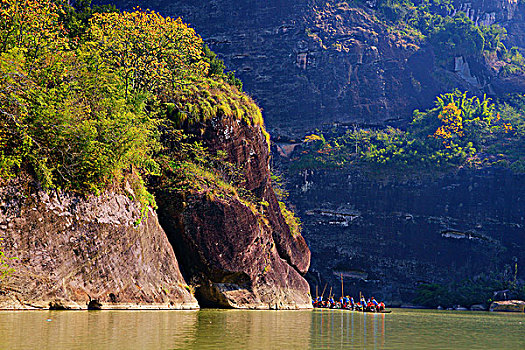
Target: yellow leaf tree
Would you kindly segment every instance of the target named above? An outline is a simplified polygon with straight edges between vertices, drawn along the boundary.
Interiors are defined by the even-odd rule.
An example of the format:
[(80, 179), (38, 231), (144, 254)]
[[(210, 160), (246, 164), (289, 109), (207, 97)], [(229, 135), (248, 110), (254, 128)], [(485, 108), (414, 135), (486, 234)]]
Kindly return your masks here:
[(164, 17), (153, 11), (143, 11), (138, 8), (131, 12), (95, 14), (91, 20), (89, 33), (90, 39), (89, 45), (102, 55), (103, 59), (111, 64), (125, 82), (126, 95), (129, 91), (153, 91), (160, 94), (174, 88), (179, 84), (186, 82), (192, 77), (202, 77), (207, 73), (208, 65), (203, 59), (203, 40), (179, 18), (175, 19)]
[(437, 139), (441, 139), (446, 147), (450, 147), (451, 141), (455, 138), (463, 136), (463, 124), (461, 115), (461, 111), (454, 103), (450, 103), (444, 107), (437, 117), (441, 120), (441, 126), (436, 130), (432, 136)]
[(0, 52), (5, 52), (15, 47), (28, 49), (29, 57), (35, 58), (44, 54), (49, 50), (62, 49), (68, 46), (68, 39), (63, 35), (64, 29), (59, 19), (63, 9), (52, 0), (0, 0)]

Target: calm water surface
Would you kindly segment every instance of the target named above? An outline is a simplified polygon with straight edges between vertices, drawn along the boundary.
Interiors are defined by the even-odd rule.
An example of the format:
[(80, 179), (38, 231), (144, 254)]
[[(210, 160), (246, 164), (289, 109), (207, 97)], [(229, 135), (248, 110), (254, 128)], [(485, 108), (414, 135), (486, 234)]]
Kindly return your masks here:
[(0, 349), (234, 349), (447, 349), (525, 349), (525, 314), (506, 314), (394, 309), (392, 314), (364, 314), (356, 312), (335, 310), (295, 311), (251, 311), (229, 310), (176, 311), (46, 311), (0, 312)]

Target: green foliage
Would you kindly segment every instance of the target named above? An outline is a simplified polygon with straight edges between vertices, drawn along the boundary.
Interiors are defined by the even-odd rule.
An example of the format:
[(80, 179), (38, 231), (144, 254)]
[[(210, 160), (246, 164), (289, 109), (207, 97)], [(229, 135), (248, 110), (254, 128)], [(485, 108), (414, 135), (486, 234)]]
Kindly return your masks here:
[(436, 49), (438, 56), (442, 57), (459, 56), (477, 56), (482, 55), (485, 43), (485, 40), (482, 32), (463, 12), (453, 17), (445, 17), (441, 26), (434, 28), (434, 31), (430, 34), (429, 39)]
[(166, 18), (153, 11), (117, 12), (114, 7), (91, 7), (89, 0), (76, 1), (74, 9), (61, 0), (0, 0), (0, 180), (5, 181), (23, 169), (33, 172), (45, 189), (62, 189), (84, 194), (99, 194), (111, 185), (130, 184), (129, 195), (141, 204), (142, 212), (135, 224), (140, 224), (151, 208), (156, 208), (155, 198), (147, 189), (145, 178), (175, 191), (207, 191), (210, 198), (234, 196), (259, 215), (265, 204), (243, 187), (245, 179), (242, 170), (228, 161), (224, 151), (210, 152), (197, 139), (203, 135), (184, 134), (181, 128), (190, 129), (215, 118), (232, 118), (247, 125), (258, 125), (269, 143), (269, 136), (264, 129), (261, 111), (250, 98), (241, 91), (242, 85), (232, 72), (225, 73), (223, 64), (195, 32), (179, 19)]
[(206, 44), (203, 49), (205, 59), (209, 64), (208, 77), (218, 77), (223, 79), (229, 84), (236, 87), (241, 93), (243, 85), (241, 80), (235, 77), (235, 73), (231, 71), (227, 72), (228, 73), (224, 72), (225, 68), (224, 62), (220, 59), (217, 56), (213, 51), (212, 52)]
[[(7, 277), (12, 274), (15, 270), (11, 266), (9, 262), (11, 260), (13, 260), (17, 258), (10, 257), (6, 257), (5, 253), (1, 250), (0, 251), (0, 283)], [(4, 239), (0, 239), (1, 242)]]
[(283, 201), (287, 199), (289, 195), (288, 191), (286, 190), (282, 176), (272, 173), (271, 175), (271, 179), (272, 187), (276, 196), (279, 201)]
[(481, 166), (493, 164), (503, 165), (518, 169), (525, 158), (524, 136), (525, 130), (525, 98), (517, 96), (507, 102), (503, 101), (495, 104), (488, 98), (469, 97), (465, 92), (456, 91), (452, 93), (443, 94), (436, 98), (435, 107), (425, 111), (415, 111), (413, 121), (408, 129), (404, 131), (390, 127), (382, 130), (359, 129), (349, 130), (342, 136), (337, 136), (328, 141), (318, 137), (305, 143), (303, 152), (293, 165), (298, 168), (321, 167), (339, 167), (353, 165), (369, 166), (374, 165), (388, 166), (399, 169), (445, 169), (462, 166)]
[(224, 75), (225, 66), (223, 61), (217, 58), (217, 55), (206, 45), (204, 45), (204, 49), (203, 50), (205, 58), (209, 63), (210, 67), (208, 73), (209, 76), (219, 76), (219, 77)]
[(73, 6), (69, 5), (67, 0), (60, 0), (55, 1), (63, 6), (63, 11), (60, 17), (60, 21), (63, 25), (67, 33), (68, 37), (76, 41), (81, 40), (89, 28), (89, 21), (95, 13), (102, 13), (119, 12), (114, 5), (100, 5), (92, 6), (91, 4), (92, 0), (79, 0), (75, 1)]
[(450, 62), (450, 58), (455, 56), (480, 57), (484, 54), (496, 54), (501, 59), (508, 63), (502, 70), (502, 74), (513, 74), (523, 71), (523, 63), (516, 64), (511, 62), (511, 57), (516, 57), (515, 60), (519, 61), (518, 55), (508, 54), (504, 44), (507, 34), (506, 29), (496, 24), (489, 26), (477, 26), (462, 12), (455, 9), (453, 1), (449, 0), (424, 0), (420, 1), (402, 0), (378, 0), (376, 9), (378, 16), (384, 20), (388, 26), (390, 32), (396, 32), (403, 37), (411, 37), (418, 45), (427, 43), (433, 47), (440, 64), (445, 65)]
[(149, 91), (161, 96), (169, 95), (181, 86), (207, 75), (209, 65), (204, 58), (202, 39), (196, 35), (194, 30), (183, 24), (181, 19), (172, 19), (168, 17), (164, 17), (153, 11), (136, 11), (132, 12), (94, 14), (90, 21), (86, 45), (92, 53), (103, 60), (111, 69), (123, 79), (126, 96), (131, 93)]
[(296, 215), (295, 217), (295, 213), (287, 208), (285, 203), (279, 200), (279, 204), (281, 212), (288, 226), (293, 237), (297, 237), (297, 236), (301, 235), (302, 225), (301, 221)]
[(212, 119), (217, 116), (221, 116), (232, 117), (238, 120), (241, 120), (248, 125), (259, 125), (265, 137), (269, 148), (269, 135), (265, 130), (263, 124), (263, 119), (261, 111), (252, 99), (232, 85), (226, 84), (221, 80), (214, 80), (210, 78), (205, 78), (191, 85), (186, 85), (175, 91), (165, 99), (165, 103), (168, 117), (179, 127), (183, 125), (190, 125)]
[(486, 26), (482, 26), (481, 28), (484, 39), (485, 45), (485, 49), (489, 51), (495, 52), (500, 51), (505, 51), (506, 49), (504, 45), (504, 41), (507, 37), (507, 30), (503, 27), (497, 25)]
[(505, 64), (500, 71), (501, 76), (508, 76), (517, 74), (521, 74), (521, 75), (525, 74), (525, 59), (520, 51), (517, 47), (513, 47), (509, 50), (504, 50), (503, 57)]
[(27, 50), (15, 48), (1, 55), (0, 62), (2, 69), (0, 84), (7, 93), (0, 94), (4, 109), (0, 119), (8, 127), (4, 132), (10, 136), (11, 149), (4, 148), (3, 163), (8, 166), (1, 168), (5, 174), (13, 173), (14, 165), (20, 166), (21, 160), (25, 157), (33, 167), (45, 188), (62, 187), (81, 192), (98, 192), (115, 177), (119, 177), (122, 170), (132, 165), (140, 166), (150, 153), (155, 141), (154, 132), (156, 121), (126, 100), (119, 89), (121, 82), (118, 77), (100, 67), (96, 70), (90, 65), (82, 51), (52, 51), (36, 60), (27, 59)]

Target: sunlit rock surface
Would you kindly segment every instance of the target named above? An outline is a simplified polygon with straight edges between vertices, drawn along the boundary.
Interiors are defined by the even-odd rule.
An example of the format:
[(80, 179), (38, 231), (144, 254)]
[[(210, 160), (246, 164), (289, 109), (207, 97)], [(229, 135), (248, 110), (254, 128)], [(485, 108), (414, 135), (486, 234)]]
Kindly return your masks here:
[(28, 175), (12, 180), (0, 188), (0, 236), (3, 240), (2, 249), (7, 257), (15, 259), (8, 262), (15, 271), (0, 283), (0, 308), (14, 309), (35, 308), (74, 309), (123, 309), (182, 309), (199, 308), (196, 299), (188, 292), (186, 283), (182, 277), (172, 248), (163, 229), (159, 225), (156, 213), (150, 210), (147, 217), (140, 222), (140, 208), (137, 203), (129, 199), (130, 193), (123, 190), (109, 191), (99, 196), (84, 197), (67, 193), (41, 191)]

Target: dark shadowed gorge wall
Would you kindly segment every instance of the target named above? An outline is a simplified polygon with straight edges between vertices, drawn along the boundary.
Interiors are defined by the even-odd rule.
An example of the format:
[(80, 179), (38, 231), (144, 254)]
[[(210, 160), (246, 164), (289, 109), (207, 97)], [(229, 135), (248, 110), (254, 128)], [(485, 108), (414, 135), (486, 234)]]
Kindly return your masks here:
[[(299, 212), (305, 223), (305, 235), (312, 252), (312, 265), (309, 278), (311, 285), (320, 284), (340, 285), (340, 274), (344, 275), (345, 289), (356, 295), (361, 291), (372, 294), (388, 301), (398, 303), (410, 301), (415, 295), (415, 288), (422, 283), (447, 283), (466, 279), (493, 272), (513, 274), (515, 261), (521, 266), (525, 258), (523, 251), (525, 244), (525, 177), (503, 169), (486, 169), (482, 171), (463, 170), (440, 177), (422, 176), (415, 180), (404, 181), (386, 177), (375, 179), (356, 171), (303, 171), (293, 178), (292, 202), (297, 203)], [(525, 278), (525, 271), (518, 266), (518, 278)]]

